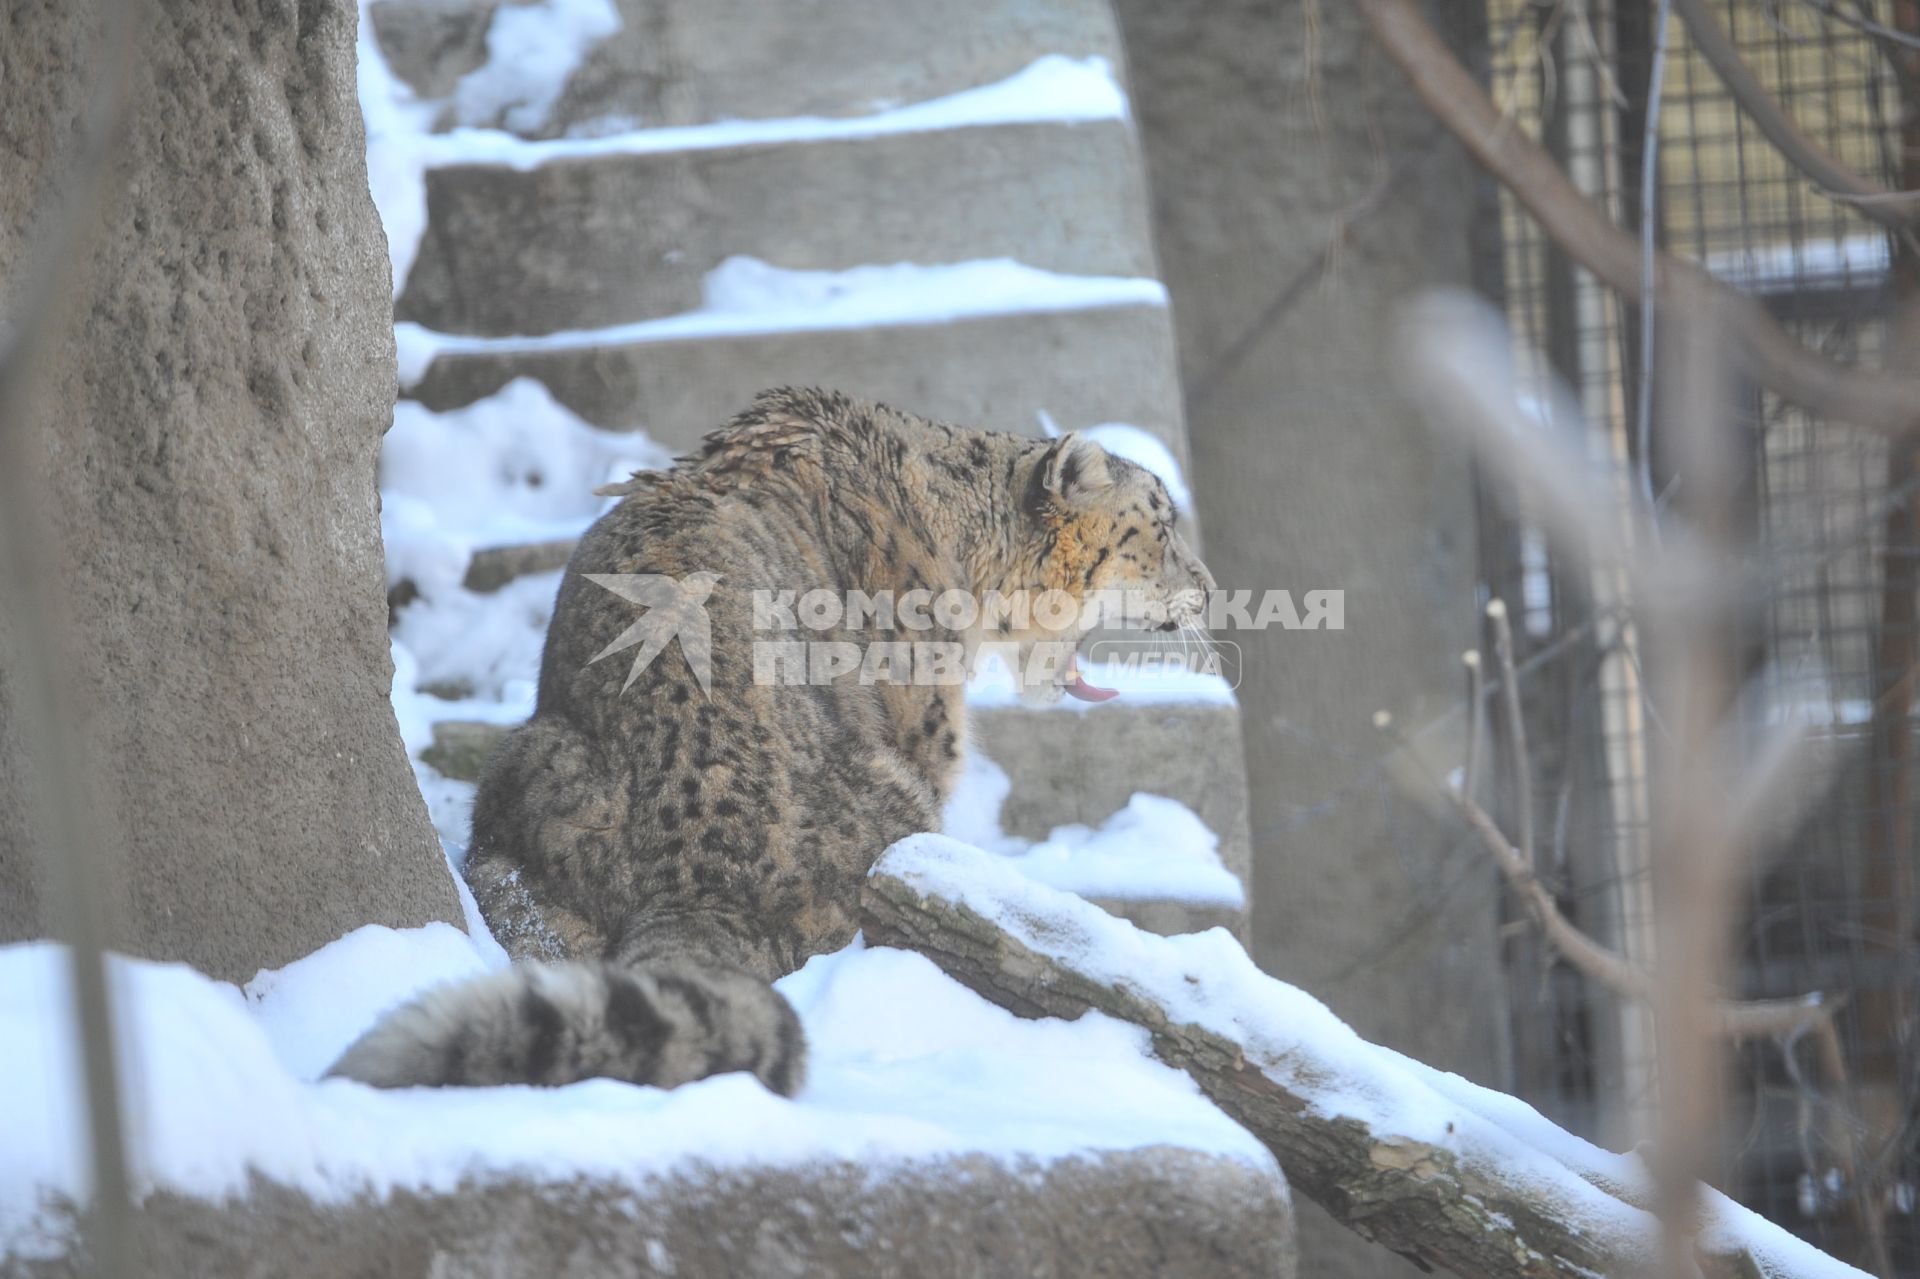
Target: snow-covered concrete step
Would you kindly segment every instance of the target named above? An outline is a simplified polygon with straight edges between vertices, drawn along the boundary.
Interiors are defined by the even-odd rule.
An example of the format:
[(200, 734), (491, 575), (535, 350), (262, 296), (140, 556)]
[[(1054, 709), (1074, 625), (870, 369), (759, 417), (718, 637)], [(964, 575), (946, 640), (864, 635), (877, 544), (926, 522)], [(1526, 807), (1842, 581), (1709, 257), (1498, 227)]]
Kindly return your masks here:
[(1120, 42), (1108, 0), (782, 0), (778, 5), (759, 0), (551, 0), (523, 7), (577, 16), (573, 24), (590, 38), (613, 9), (620, 25), (591, 47), (546, 112), (502, 111), (518, 87), (475, 76), (463, 89), (459, 82), (487, 61), (487, 34), (501, 0), (377, 0), (368, 11), (381, 49), (393, 71), (422, 99), (449, 98), (443, 124), (512, 128), (528, 136), (551, 137), (576, 132), (605, 132), (611, 120), (651, 127), (798, 116), (840, 117), (942, 96), (1009, 77), (1046, 53), (1103, 57), (1119, 66)]
[(1039, 434), (1042, 413), (1065, 431), (1109, 422), (1132, 423), (1164, 441), (1184, 464), (1186, 453), (1173, 338), (1168, 310), (1158, 305), (1120, 305), (982, 316), (945, 323), (908, 323), (621, 342), (615, 330), (605, 345), (558, 346), (504, 341), (447, 344), (428, 357), (402, 394), (438, 411), (464, 407), (525, 376), (542, 383), (557, 401), (594, 426), (617, 431), (640, 427), (667, 449), (680, 453), (732, 416), (761, 388), (786, 384), (826, 386), (940, 419), (1020, 434)]
[(507, 335), (601, 327), (674, 315), (701, 306), (706, 276), (729, 257), (746, 254), (788, 269), (837, 270), (872, 263), (941, 263), (1000, 258), (1076, 275), (1151, 277), (1154, 265), (1136, 141), (1124, 120), (1081, 123), (1033, 123), (946, 129), (848, 139), (553, 159), (522, 170), (505, 164), (464, 164), (426, 170), (427, 231), (395, 308), (398, 319), (448, 333)]
[[(1001, 808), (1001, 825), (1009, 835), (1038, 841), (1067, 825), (1101, 826), (1140, 793), (1167, 797), (1187, 807), (1218, 837), (1218, 859), (1244, 887), (1250, 885), (1251, 850), (1238, 708), (1228, 700), (1161, 701), (1123, 695), (1100, 704), (1069, 702), (1049, 709), (973, 705), (971, 743), (1003, 770), (1012, 786)], [(1218, 925), (1243, 933), (1246, 916), (1245, 899), (1142, 888), (1105, 890), (1090, 884), (1084, 892), (1104, 907), (1154, 932), (1166, 934), (1198, 931)]]
[[(1139, 1038), (1120, 1022), (1022, 1020), (983, 1000), (915, 953), (860, 948), (819, 956), (777, 984), (804, 1024), (810, 1058), (805, 1086), (788, 1100), (741, 1072), (662, 1091), (599, 1079), (564, 1088), (375, 1089), (321, 1075), (384, 1012), (441, 983), (485, 974), (507, 961), (490, 938), (441, 924), (403, 931), (367, 926), (237, 989), (179, 965), (113, 958), (117, 1009), (142, 1066), (126, 1079), (128, 1113), (140, 1116), (131, 1251), (141, 1276), (416, 1277), (427, 1279), (665, 1275), (1293, 1275), (1292, 1228), (1284, 1176), (1268, 1149), (1164, 1064), (1142, 1055)], [(0, 1175), (0, 1276), (95, 1274), (76, 1254), (76, 1208), (86, 1194), (83, 1111), (68, 1046), (65, 952), (45, 942), (0, 950), (0, 1086), (10, 1114)]]
[[(1287, 1188), (1276, 1176), (1237, 1159), (1159, 1146), (1014, 1167), (986, 1157), (949, 1159), (889, 1168), (844, 1162), (796, 1168), (689, 1169), (639, 1185), (590, 1178), (549, 1182), (497, 1173), (447, 1193), (396, 1192), (330, 1205), (261, 1180), (235, 1201), (215, 1202), (167, 1193), (150, 1196), (130, 1222), (141, 1275), (159, 1279), (252, 1275), (313, 1279), (368, 1275), (469, 1279), (544, 1276), (584, 1279), (685, 1276), (944, 1276), (1029, 1274), (1096, 1279), (1257, 1276), (1289, 1279), (1297, 1272)], [(25, 1262), (17, 1273), (41, 1279), (93, 1273), (69, 1253)]]

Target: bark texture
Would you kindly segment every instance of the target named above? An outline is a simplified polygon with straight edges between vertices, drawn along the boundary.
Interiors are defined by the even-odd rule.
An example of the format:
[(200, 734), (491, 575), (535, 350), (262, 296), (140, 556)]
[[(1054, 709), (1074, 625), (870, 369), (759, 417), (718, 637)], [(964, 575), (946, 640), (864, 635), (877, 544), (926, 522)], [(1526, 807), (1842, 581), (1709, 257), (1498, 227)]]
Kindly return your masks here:
[[(1452, 1149), (1335, 1113), (1357, 1082), (1336, 1052), (1316, 1058), (1313, 1044), (1295, 1050), (1282, 1068), (1258, 1060), (1262, 1052), (1252, 1044), (1179, 1019), (1142, 983), (1103, 977), (1088, 957), (1102, 948), (1081, 912), (1036, 915), (1031, 898), (994, 903), (983, 913), (971, 888), (965, 900), (929, 882), (890, 852), (875, 869), (863, 895), (862, 926), (868, 944), (910, 948), (928, 956), (959, 981), (1020, 1016), (1072, 1018), (1092, 1009), (1145, 1026), (1162, 1061), (1187, 1072), (1213, 1101), (1270, 1147), (1295, 1187), (1355, 1233), (1430, 1266), (1475, 1279), (1630, 1276), (1647, 1273), (1658, 1224), (1640, 1212), (1640, 1192), (1579, 1168), (1565, 1169), (1586, 1184), (1572, 1199), (1533, 1168), (1511, 1167), (1470, 1141)], [(1708, 1279), (1799, 1274), (1736, 1243), (1698, 1258)], [(1020, 919), (1019, 935), (994, 919)], [(1209, 980), (1201, 973), (1186, 977), (1198, 987)], [(1168, 944), (1141, 936), (1140, 947)], [(1110, 920), (1100, 930), (1126, 926)]]

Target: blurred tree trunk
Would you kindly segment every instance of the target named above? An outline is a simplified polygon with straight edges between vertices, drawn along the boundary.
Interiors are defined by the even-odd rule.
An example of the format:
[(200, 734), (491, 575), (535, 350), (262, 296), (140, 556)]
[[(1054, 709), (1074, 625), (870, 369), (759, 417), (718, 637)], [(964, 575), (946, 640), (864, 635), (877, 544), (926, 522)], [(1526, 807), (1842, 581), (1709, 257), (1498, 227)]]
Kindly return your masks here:
[[(237, 0), (233, 4), (156, 3), (138, 37), (126, 140), (109, 177), (81, 295), (63, 308), (69, 324), (44, 344), (33, 419), (0, 424), (0, 462), (44, 497), (57, 543), (44, 555), (68, 604), (67, 653), (80, 707), (72, 726), (94, 763), (88, 791), (106, 821), (115, 946), (241, 981), (370, 922), (401, 926), (462, 917), (393, 721), (374, 468), (395, 391), (386, 254), (367, 186), (355, 70), (356, 7), (351, 0)], [(101, 4), (19, 0), (0, 14), (0, 152), (9, 158), (0, 193), (0, 315), (20, 296), (30, 247), (46, 220), (90, 215), (48, 203), (77, 138), (95, 67)], [(0, 942), (44, 934), (33, 831), (24, 796), (29, 747), (10, 715), (5, 617), (0, 617)]]

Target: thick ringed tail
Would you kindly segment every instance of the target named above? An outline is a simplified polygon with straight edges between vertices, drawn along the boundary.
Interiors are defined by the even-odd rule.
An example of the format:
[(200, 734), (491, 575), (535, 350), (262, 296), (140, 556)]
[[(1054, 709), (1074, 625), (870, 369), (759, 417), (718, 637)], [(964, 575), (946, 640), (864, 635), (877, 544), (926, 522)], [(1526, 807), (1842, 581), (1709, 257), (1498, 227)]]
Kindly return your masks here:
[(521, 965), (499, 973), (435, 989), (387, 1015), (353, 1044), (326, 1073), (381, 1087), (532, 1085), (558, 1086), (598, 1076), (667, 1088), (729, 1071), (750, 1071), (774, 1092), (792, 1097), (804, 1083), (806, 1052), (803, 1030), (790, 1004), (764, 981), (740, 970), (687, 964), (651, 964), (629, 967), (602, 962)]

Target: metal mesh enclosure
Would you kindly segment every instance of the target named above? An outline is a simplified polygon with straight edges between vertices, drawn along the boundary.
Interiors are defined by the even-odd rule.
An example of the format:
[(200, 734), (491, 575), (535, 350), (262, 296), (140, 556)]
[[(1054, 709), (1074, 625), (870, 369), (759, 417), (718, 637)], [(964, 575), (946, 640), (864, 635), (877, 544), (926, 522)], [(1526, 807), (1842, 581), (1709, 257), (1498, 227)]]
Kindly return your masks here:
[[(1808, 817), (1777, 837), (1749, 878), (1740, 943), (1741, 997), (1783, 997), (1815, 992), (1847, 1002), (1839, 1020), (1842, 1087), (1817, 1043), (1731, 1045), (1725, 1055), (1721, 1189), (1826, 1248), (1868, 1268), (1920, 1276), (1915, 1027), (1915, 723), (1916, 471), (1912, 450), (1809, 415), (1751, 387), (1736, 414), (1747, 461), (1744, 509), (1763, 566), (1764, 596), (1747, 612), (1738, 641), (1757, 720), (1806, 719), (1833, 783)], [(1613, 583), (1586, 579), (1558, 559), (1519, 510), (1490, 497), (1482, 523), (1486, 588), (1514, 609), (1522, 648), (1540, 872), (1576, 923), (1632, 958), (1650, 957), (1646, 848), (1649, 769), (1660, 767), (1661, 729), (1644, 702), (1638, 644)], [(1741, 112), (1676, 17), (1668, 24), (1664, 88), (1658, 103), (1654, 233), (1662, 246), (1761, 298), (1802, 339), (1847, 361), (1879, 362), (1920, 265), (1876, 223), (1811, 186)], [(1638, 234), (1657, 16), (1654, 3), (1488, 0), (1484, 72), (1511, 125), (1544, 142), (1579, 186), (1621, 226)], [(1920, 53), (1900, 43), (1920, 26), (1920, 8), (1903, 0), (1717, 0), (1712, 7), (1746, 63), (1807, 133), (1855, 170), (1896, 188), (1920, 185), (1920, 173), (1902, 172), (1902, 127), (1920, 139)], [(1482, 287), (1506, 306), (1523, 379), (1562, 379), (1581, 408), (1592, 445), (1629, 469), (1638, 462), (1641, 316), (1558, 252), (1508, 194), (1488, 185), (1479, 258)], [(1556, 1120), (1614, 1147), (1648, 1138), (1652, 1045), (1644, 1014), (1557, 965), (1517, 918), (1509, 942), (1517, 1089)], [(1648, 473), (1664, 498), (1677, 480), (1661, 466), (1657, 421)]]

